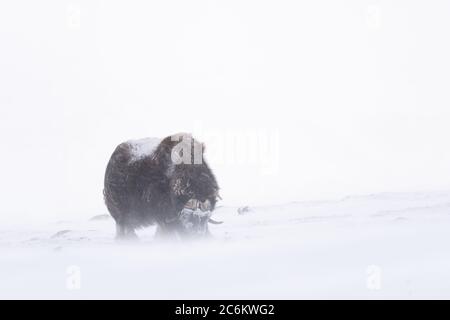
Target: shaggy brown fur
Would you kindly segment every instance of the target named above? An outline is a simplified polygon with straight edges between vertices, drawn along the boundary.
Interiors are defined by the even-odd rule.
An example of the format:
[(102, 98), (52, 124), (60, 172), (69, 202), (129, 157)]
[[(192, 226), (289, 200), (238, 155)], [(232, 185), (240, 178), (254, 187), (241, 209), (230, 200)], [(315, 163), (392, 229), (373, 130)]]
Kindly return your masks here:
[(170, 234), (189, 235), (189, 231), (180, 223), (179, 214), (190, 199), (195, 199), (201, 202), (209, 201), (213, 210), (217, 200), (219, 188), (214, 175), (205, 161), (203, 156), (204, 146), (187, 134), (178, 134), (164, 138), (152, 152), (137, 159), (133, 153), (133, 143), (127, 142), (120, 144), (112, 155), (106, 169), (104, 185), (104, 197), (107, 208), (116, 222), (118, 238), (129, 237), (136, 237), (134, 229), (154, 224), (158, 224), (158, 233)]

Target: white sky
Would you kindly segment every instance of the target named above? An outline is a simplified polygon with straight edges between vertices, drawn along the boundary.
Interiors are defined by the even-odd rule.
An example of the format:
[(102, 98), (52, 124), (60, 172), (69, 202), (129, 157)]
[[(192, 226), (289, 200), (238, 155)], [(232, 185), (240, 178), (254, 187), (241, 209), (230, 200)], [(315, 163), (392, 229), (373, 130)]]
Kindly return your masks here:
[[(219, 147), (217, 136), (244, 133), (257, 133), (275, 139), (276, 170), (264, 173), (261, 156), (253, 164), (211, 161), (221, 187), (224, 204), (247, 205), (340, 197), (350, 194), (389, 191), (418, 191), (450, 188), (450, 90), (450, 1), (434, 1), (235, 1), (30, 1), (21, 0), (0, 2), (0, 140), (2, 147), (0, 162), (1, 217), (64, 217), (71, 214), (87, 216), (106, 212), (102, 200), (103, 175), (108, 158), (117, 144), (125, 140), (150, 136), (163, 136), (182, 131), (196, 131), (207, 144), (207, 155)], [(239, 152), (240, 147), (232, 145), (225, 150)]]

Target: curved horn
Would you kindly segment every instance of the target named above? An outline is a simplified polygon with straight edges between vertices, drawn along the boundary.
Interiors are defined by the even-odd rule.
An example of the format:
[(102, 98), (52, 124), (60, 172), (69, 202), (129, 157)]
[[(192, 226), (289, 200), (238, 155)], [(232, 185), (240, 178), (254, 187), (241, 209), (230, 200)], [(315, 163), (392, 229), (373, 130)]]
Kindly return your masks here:
[(222, 200), (222, 198), (219, 194), (219, 190), (217, 188), (214, 193), (214, 196), (219, 199)]
[(214, 220), (211, 218), (209, 218), (208, 222), (212, 224), (217, 224), (215, 225), (220, 224), (224, 223), (222, 222), (224, 221), (218, 221)]

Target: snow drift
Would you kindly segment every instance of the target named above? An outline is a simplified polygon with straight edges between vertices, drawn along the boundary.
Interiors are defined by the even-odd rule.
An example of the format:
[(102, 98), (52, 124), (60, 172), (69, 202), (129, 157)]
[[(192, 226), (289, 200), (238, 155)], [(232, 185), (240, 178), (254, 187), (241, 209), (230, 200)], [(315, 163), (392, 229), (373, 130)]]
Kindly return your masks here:
[(448, 250), (450, 221), (450, 191), (441, 193), (383, 194), (350, 197), (337, 201), (322, 201), (295, 203), (262, 207), (250, 207), (245, 210), (233, 207), (218, 207), (215, 215), (226, 223), (210, 226), (214, 238), (208, 241), (162, 242), (154, 239), (154, 228), (140, 230), (140, 242), (119, 244), (114, 241), (114, 224), (112, 219), (102, 215), (88, 221), (62, 221), (30, 226), (3, 226), (0, 232), (1, 298), (50, 298), (73, 299), (83, 298), (208, 299), (223, 299), (372, 298), (450, 298), (450, 255)]

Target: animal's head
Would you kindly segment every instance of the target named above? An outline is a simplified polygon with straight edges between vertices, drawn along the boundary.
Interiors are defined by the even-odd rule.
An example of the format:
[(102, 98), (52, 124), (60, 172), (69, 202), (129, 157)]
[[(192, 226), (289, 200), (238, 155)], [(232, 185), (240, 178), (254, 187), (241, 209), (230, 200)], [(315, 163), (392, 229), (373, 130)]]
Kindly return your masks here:
[(200, 235), (207, 234), (208, 228), (208, 223), (216, 223), (211, 218), (212, 213), (220, 196), (218, 195), (219, 188), (215, 177), (204, 158), (204, 145), (187, 134), (181, 134), (170, 137), (170, 144), (178, 140), (177, 144), (172, 145), (171, 156), (172, 165), (170, 175), (170, 188), (172, 197), (172, 201), (178, 214), (179, 226), (179, 231), (185, 235)]

